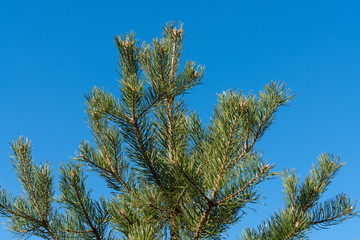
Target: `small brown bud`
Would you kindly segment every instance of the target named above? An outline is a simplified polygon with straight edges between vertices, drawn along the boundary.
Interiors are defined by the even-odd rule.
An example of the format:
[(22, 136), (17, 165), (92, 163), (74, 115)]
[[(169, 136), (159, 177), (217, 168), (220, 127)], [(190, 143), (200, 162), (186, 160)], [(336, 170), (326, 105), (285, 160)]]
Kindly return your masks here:
[(74, 170), (71, 170), (70, 174), (72, 179), (73, 178), (75, 177), (75, 173)]
[(126, 48), (129, 47), (129, 43), (126, 39), (124, 42), (124, 45)]
[(176, 36), (178, 32), (176, 26), (173, 30), (174, 37), (175, 36)]
[(295, 228), (298, 228), (300, 225), (300, 223), (298, 222), (295, 223)]

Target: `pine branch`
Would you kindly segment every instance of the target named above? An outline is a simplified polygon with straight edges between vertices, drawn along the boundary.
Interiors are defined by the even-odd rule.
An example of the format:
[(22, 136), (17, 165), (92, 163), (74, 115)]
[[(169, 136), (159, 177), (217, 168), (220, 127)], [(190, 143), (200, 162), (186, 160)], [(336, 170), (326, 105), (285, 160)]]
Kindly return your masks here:
[(286, 207), (279, 213), (275, 212), (272, 217), (258, 227), (259, 233), (255, 231), (248, 231), (244, 239), (252, 239), (257, 236), (266, 236), (266, 239), (280, 239), (289, 240), (295, 238), (299, 238), (305, 235), (311, 228), (324, 227), (336, 224), (357, 214), (355, 210), (355, 204), (350, 202), (345, 196), (340, 194), (333, 200), (327, 200), (324, 204), (318, 203), (321, 195), (325, 191), (327, 186), (330, 184), (336, 173), (343, 165), (336, 159), (329, 155), (322, 154), (318, 160), (318, 166), (314, 166), (310, 173), (306, 178), (299, 191), (297, 188), (298, 177), (297, 179), (292, 171), (289, 175), (287, 171), (283, 177), (285, 190), (284, 191), (286, 203)]
[(134, 128), (136, 135), (136, 139), (139, 145), (141, 153), (144, 159), (146, 164), (149, 169), (155, 180), (155, 181), (160, 188), (161, 189), (164, 191), (164, 188), (157, 173), (154, 169), (151, 162), (150, 158), (149, 158), (145, 149), (144, 144), (137, 121), (135, 121), (135, 116), (133, 116), (132, 120), (132, 124)]
[[(32, 234), (38, 232), (36, 231), (41, 231), (40, 227), (42, 227), (47, 230), (50, 235), (54, 240), (58, 240), (60, 239), (50, 225), (48, 219), (42, 220), (40, 220), (29, 215), (20, 209), (13, 206), (9, 207), (4, 205), (0, 203), (0, 207), (2, 211), (6, 211), (8, 216), (11, 217), (15, 216), (20, 218), (25, 219), (33, 223), (34, 227), (30, 229), (26, 230), (21, 230), (19, 229), (15, 230), (20, 233), (27, 234)], [(13, 208), (14, 210), (11, 209)]]
[[(32, 185), (33, 183), (30, 179), (29, 173), (26, 165), (27, 161), (25, 155), (25, 146), (20, 144), (19, 149), (21, 153), (20, 163), (21, 163), (23, 170), (22, 168), (22, 173), (23, 173), (26, 180), (27, 186), (30, 192), (31, 197), (33, 202), (35, 205), (37, 213), (42, 222), (43, 218), (43, 216), (41, 212), (40, 207), (36, 198), (34, 190)], [(30, 167), (32, 167), (31, 165)], [(21, 139), (20, 140), (21, 142)]]
[(150, 103), (149, 102), (148, 106), (141, 111), (138, 116), (137, 119), (141, 119), (146, 113), (156, 105), (162, 101), (163, 101), (165, 95), (164, 93), (160, 95)]
[(182, 86), (177, 88), (173, 95), (173, 96), (177, 96), (182, 92), (189, 86), (196, 81), (198, 81), (202, 78), (202, 74), (203, 70), (201, 68), (200, 72), (201, 70), (200, 74), (198, 71), (194, 71), (194, 72), (187, 82), (185, 82)]
[(285, 240), (289, 240), (293, 238), (295, 234), (299, 227), (299, 222), (296, 222), (293, 229), (292, 230), (284, 239)]
[(128, 225), (133, 225), (134, 224), (129, 218), (123, 211), (118, 211), (119, 214), (125, 218), (125, 220), (130, 224)]
[[(169, 160), (170, 162), (175, 163), (176, 161), (173, 157), (173, 128), (173, 118), (173, 105), (174, 99), (177, 95), (173, 95), (171, 98), (167, 98), (165, 99), (167, 106), (167, 114), (168, 120), (167, 124), (168, 144), (168, 148)], [(174, 73), (175, 71), (174, 67), (175, 62), (176, 52), (177, 32), (176, 26), (173, 30), (172, 44), (171, 61), (170, 68), (169, 85), (172, 92), (173, 90)]]
[(82, 196), (80, 195), (79, 190), (77, 184), (76, 178), (74, 170), (71, 170), (70, 173), (71, 180), (72, 182), (72, 186), (77, 199), (79, 205), (82, 212), (86, 219), (86, 221), (91, 229), (91, 231), (95, 236), (97, 240), (101, 240), (101, 238), (97, 228), (94, 226), (84, 206), (83, 199), (82, 201)]
[(44, 209), (44, 219), (47, 219), (48, 217), (48, 189), (46, 185), (46, 181), (47, 182), (45, 177), (45, 173), (42, 168), (42, 170), (41, 175), (43, 183), (44, 183), (44, 196), (45, 196), (44, 200), (45, 204)]
[(321, 203), (315, 206), (312, 210), (312, 216), (308, 223), (314, 228), (319, 229), (326, 228), (333, 225), (340, 223), (347, 219), (353, 217), (360, 212), (355, 210), (356, 202), (351, 202), (349, 198), (344, 193), (340, 193), (335, 198), (327, 200), (323, 204)]
[(354, 210), (353, 206), (352, 208), (351, 206), (349, 209), (344, 212), (330, 218), (321, 220), (319, 221), (312, 222), (309, 224), (314, 225), (320, 225), (322, 224), (331, 222), (335, 220), (340, 219), (345, 216), (352, 212), (352, 210)]
[[(275, 112), (268, 111), (263, 117), (261, 121), (257, 127), (257, 129), (252, 140), (250, 144), (248, 144), (249, 138), (249, 133), (248, 129), (247, 132), (245, 142), (245, 147), (241, 154), (240, 154), (236, 160), (234, 160), (232, 164), (231, 163), (229, 167), (230, 169), (233, 167), (239, 162), (241, 161), (241, 160), (245, 155), (247, 153), (251, 150), (257, 141), (258, 141), (261, 134), (264, 130), (265, 129), (263, 129), (267, 122), (271, 117), (274, 113)], [(277, 102), (274, 102), (271, 107), (270, 109), (274, 108), (277, 104)]]
[[(12, 216), (13, 215), (18, 217), (27, 219), (33, 222), (35, 222), (40, 225), (41, 221), (40, 220), (33, 217), (27, 214), (21, 210), (12, 206), (10, 207), (5, 205), (1, 203), (0, 202), (0, 206), (2, 213), (0, 214), (4, 215), (6, 214), (2, 212), (5, 210), (6, 211), (8, 216)], [(12, 210), (13, 207), (16, 210)]]
[[(109, 152), (107, 148), (106, 142), (105, 142), (102, 130), (99, 124), (99, 122), (97, 118), (95, 117), (96, 126), (98, 130), (99, 135), (102, 143), (102, 148), (104, 149), (106, 157), (107, 162), (109, 167), (110, 167), (112, 175), (116, 178), (125, 189), (130, 193), (132, 192), (132, 191), (126, 183), (119, 175), (117, 169), (113, 169), (115, 168), (114, 167), (110, 158)], [(118, 164), (117, 163), (117, 159), (115, 159), (115, 164), (116, 168), (117, 168)], [(116, 154), (115, 152), (115, 156), (116, 158)]]
[(268, 164), (264, 166), (263, 167), (260, 172), (259, 172), (249, 181), (240, 189), (236, 192), (229, 196), (215, 203), (215, 205), (218, 205), (223, 203), (229, 200), (230, 200), (235, 197), (246, 189), (250, 186), (256, 181), (260, 178), (267, 172), (270, 170), (270, 165)]
[(94, 231), (92, 230), (84, 231), (80, 231), (68, 229), (64, 229), (68, 232), (71, 233), (82, 234), (91, 233)]
[[(31, 221), (36, 225), (38, 230), (34, 231), (28, 229), (24, 233), (28, 234), (29, 233), (37, 235), (49, 234), (54, 239), (59, 239), (56, 232), (49, 223), (48, 213), (51, 203), (49, 197), (53, 198), (53, 193), (48, 191), (51, 191), (52, 179), (48, 173), (45, 166), (40, 165), (40, 167), (36, 166), (32, 159), (32, 155), (31, 142), (22, 136), (11, 144), (14, 154), (12, 162), (13, 165), (25, 192), (28, 202), (24, 201), (21, 197), (17, 198), (17, 202), (11, 206), (11, 202), (6, 208), (5, 204), (1, 204), (9, 213), (10, 217), (15, 216)], [(34, 209), (37, 215), (37, 218), (25, 212), (26, 208), (31, 211)], [(4, 203), (8, 200), (6, 200), (5, 192), (3, 192), (3, 197)], [(21, 233), (21, 230), (17, 228), (17, 232)], [(18, 208), (14, 206), (20, 203)], [(23, 208), (25, 208), (22, 211), (19, 207)], [(12, 227), (16, 228), (13, 223)], [(15, 211), (11, 210), (12, 207)], [(47, 233), (44, 232), (46, 229)]]
[(210, 213), (213, 206), (213, 204), (209, 203), (206, 208), (197, 227), (195, 231), (195, 233), (193, 239), (194, 240), (195, 240), (199, 239), (202, 229), (206, 222), (208, 218)]
[(199, 237), (203, 227), (208, 218), (211, 211), (214, 206), (216, 206), (216, 202), (215, 201), (218, 189), (219, 184), (221, 180), (221, 178), (224, 172), (230, 146), (231, 141), (233, 137), (233, 133), (235, 129), (236, 124), (239, 117), (239, 115), (235, 115), (235, 117), (232, 123), (229, 136), (227, 141), (227, 145), (220, 170), (220, 171), (217, 178), (213, 188), (210, 201), (208, 201), (207, 207), (204, 212), (199, 223), (195, 232), (194, 239), (195, 240), (197, 240)]
[(185, 178), (189, 183), (190, 184), (198, 191), (200, 195), (202, 195), (207, 202), (211, 202), (211, 199), (206, 196), (206, 195), (197, 185), (188, 175), (180, 165), (176, 162), (175, 164), (181, 172)]
[(188, 184), (182, 191), (178, 197), (177, 200), (177, 205), (180, 205), (180, 203), (183, 197), (190, 186), (190, 184)]

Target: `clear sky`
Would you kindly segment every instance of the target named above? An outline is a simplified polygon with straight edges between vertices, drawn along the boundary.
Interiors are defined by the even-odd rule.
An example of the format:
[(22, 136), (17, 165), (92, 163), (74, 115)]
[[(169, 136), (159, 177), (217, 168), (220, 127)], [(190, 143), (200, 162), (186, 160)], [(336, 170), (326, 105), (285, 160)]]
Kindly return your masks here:
[[(116, 70), (117, 52), (112, 36), (135, 30), (138, 39), (149, 41), (161, 33), (163, 25), (170, 20), (183, 22), (186, 36), (184, 43), (184, 60), (190, 59), (206, 66), (203, 84), (194, 89), (188, 97), (189, 108), (196, 110), (206, 122), (209, 118), (216, 100), (216, 94), (233, 87), (255, 92), (272, 80), (284, 80), (297, 96), (295, 102), (281, 109), (273, 126), (258, 146), (270, 163), (276, 163), (276, 170), (295, 168), (298, 175), (304, 177), (321, 152), (330, 152), (340, 156), (347, 163), (325, 195), (329, 198), (340, 192), (348, 192), (353, 199), (360, 199), (360, 140), (360, 101), (359, 97), (360, 61), (360, 3), (356, 1), (306, 1), (245, 1), (241, 0), (233, 1), (142, 1), (29, 1), (3, 0), (0, 6), (0, 180), (1, 186), (21, 194), (16, 176), (11, 170), (9, 142), (21, 135), (27, 136), (33, 141), (35, 162), (49, 160), (55, 172), (61, 163), (72, 157), (82, 139), (90, 139), (91, 135), (84, 120), (84, 96), (95, 85), (117, 94)], [(251, 205), (256, 211), (249, 210), (243, 221), (229, 230), (229, 239), (234, 239), (244, 226), (254, 226), (282, 204), (282, 186), (279, 178), (262, 185), (265, 205)], [(310, 235), (310, 239), (345, 240), (360, 239), (360, 219), (356, 218), (327, 230), (316, 231)], [(91, 175), (89, 183), (98, 194), (104, 186), (96, 176)], [(0, 240), (11, 239), (11, 235), (0, 226)]]

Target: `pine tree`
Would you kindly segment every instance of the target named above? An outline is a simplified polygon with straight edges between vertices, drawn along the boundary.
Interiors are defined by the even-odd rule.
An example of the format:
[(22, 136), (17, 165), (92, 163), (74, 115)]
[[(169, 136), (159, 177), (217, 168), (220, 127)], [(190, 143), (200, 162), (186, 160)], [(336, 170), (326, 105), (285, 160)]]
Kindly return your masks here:
[[(55, 197), (54, 178), (48, 163), (37, 165), (33, 160), (31, 142), (22, 136), (11, 144), (13, 152), (12, 164), (24, 191), (24, 195), (14, 196), (3, 188), (0, 193), (0, 215), (8, 219), (7, 228), (21, 238), (36, 236), (46, 239), (126, 239), (130, 240), (145, 239), (220, 239), (229, 227), (241, 219), (249, 204), (259, 201), (259, 184), (276, 175), (272, 170), (274, 166), (265, 162), (255, 146), (273, 123), (278, 108), (290, 102), (295, 97), (284, 83), (272, 82), (256, 95), (243, 93), (237, 90), (230, 90), (218, 95), (218, 101), (209, 124), (203, 124), (196, 113), (188, 110), (184, 95), (201, 82), (205, 69), (190, 60), (181, 66), (181, 57), (183, 37), (183, 28), (170, 23), (164, 29), (161, 39), (154, 38), (151, 45), (137, 42), (133, 33), (115, 37), (115, 42), (119, 51), (120, 96), (116, 97), (96, 87), (86, 97), (87, 120), (93, 135), (93, 142), (83, 141), (75, 157), (68, 163), (61, 165), (59, 187), (60, 197)], [(321, 202), (320, 198), (343, 165), (338, 157), (323, 153), (304, 181), (300, 183), (293, 170), (282, 173), (285, 205), (255, 229), (246, 229), (239, 233), (242, 239), (270, 239), (274, 240), (303, 239), (314, 229), (326, 228), (357, 215), (356, 202), (351, 201), (346, 194), (341, 193), (331, 199)], [(91, 189), (85, 186), (86, 170), (97, 172), (112, 191), (111, 195), (95, 200), (91, 197)]]

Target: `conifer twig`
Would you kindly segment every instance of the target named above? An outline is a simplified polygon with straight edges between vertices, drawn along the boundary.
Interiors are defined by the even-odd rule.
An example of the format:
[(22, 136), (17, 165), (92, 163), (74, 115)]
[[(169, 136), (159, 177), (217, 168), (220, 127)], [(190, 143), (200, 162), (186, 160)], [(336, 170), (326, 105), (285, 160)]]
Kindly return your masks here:
[(71, 170), (70, 175), (71, 173), (71, 179), (72, 183), (75, 193), (76, 196), (82, 212), (83, 212), (84, 216), (85, 216), (86, 220), (95, 236), (97, 240), (101, 240), (101, 238), (98, 232), (98, 230), (93, 224), (84, 206), (84, 204), (82, 200), (82, 196), (79, 195), (79, 191), (77, 187), (77, 184), (75, 178), (75, 174), (74, 170)]
[(218, 205), (227, 201), (233, 198), (242, 192), (252, 184), (263, 175), (270, 169), (270, 165), (268, 164), (264, 166), (263, 167), (260, 172), (259, 172), (248, 182), (240, 189), (236, 192), (225, 198), (215, 203), (215, 205)]

